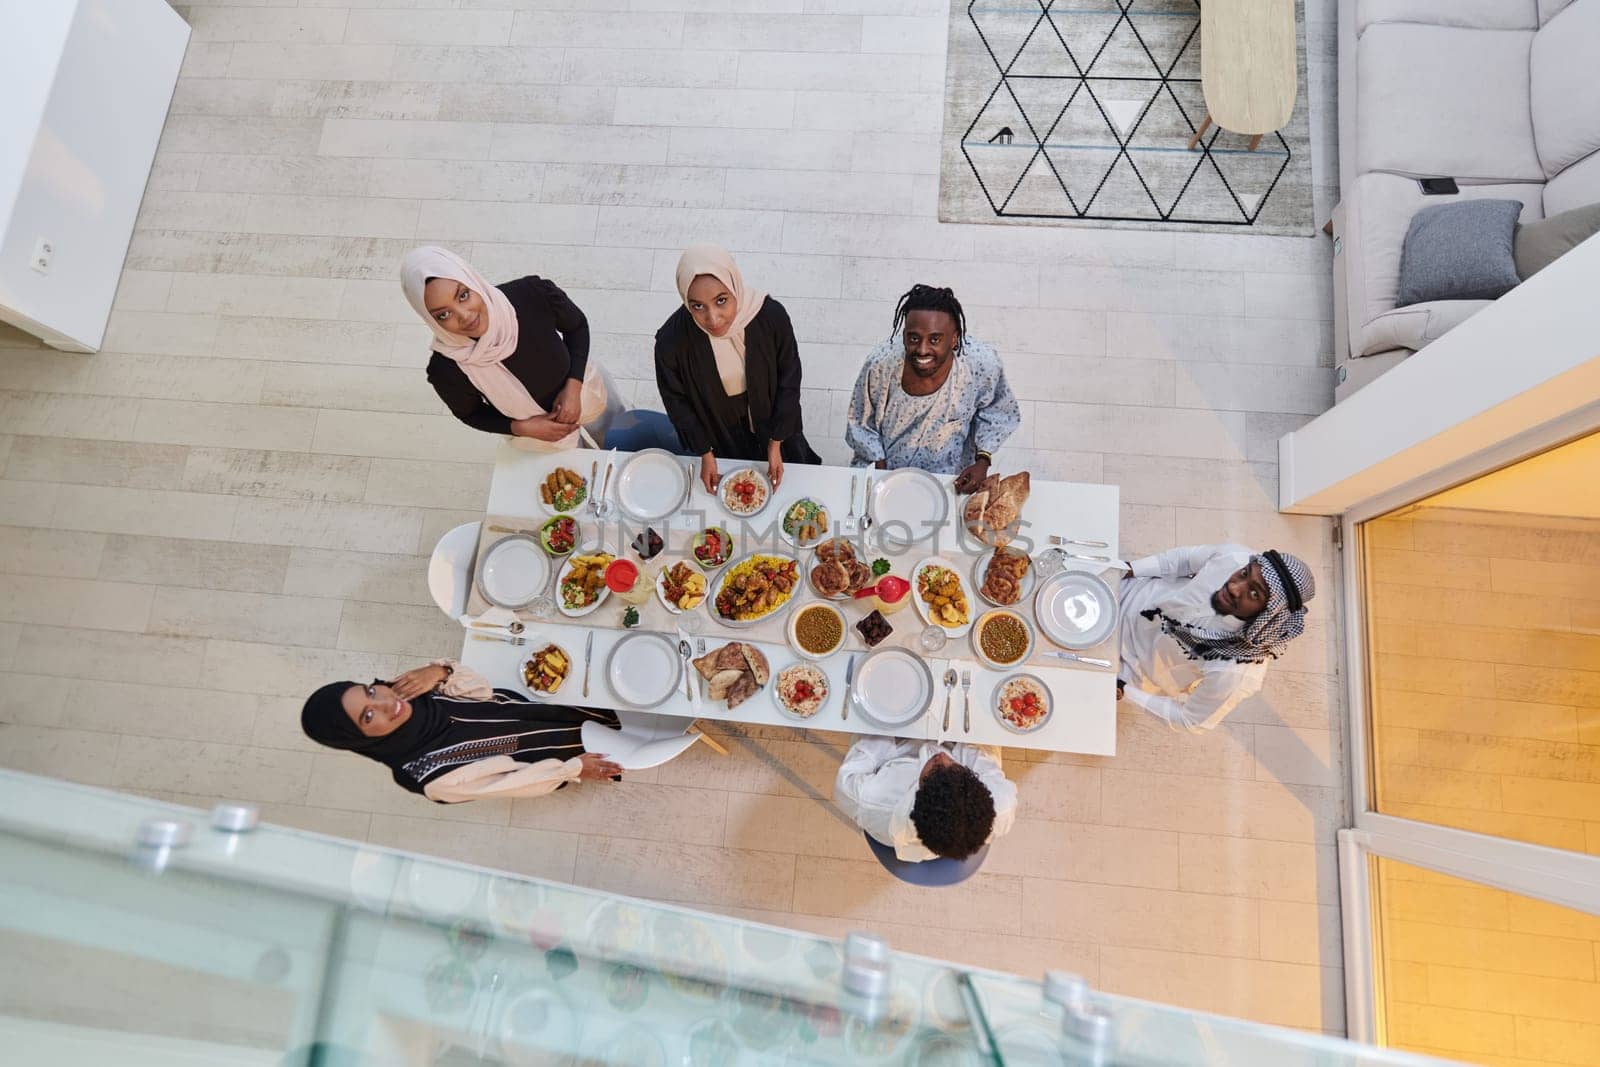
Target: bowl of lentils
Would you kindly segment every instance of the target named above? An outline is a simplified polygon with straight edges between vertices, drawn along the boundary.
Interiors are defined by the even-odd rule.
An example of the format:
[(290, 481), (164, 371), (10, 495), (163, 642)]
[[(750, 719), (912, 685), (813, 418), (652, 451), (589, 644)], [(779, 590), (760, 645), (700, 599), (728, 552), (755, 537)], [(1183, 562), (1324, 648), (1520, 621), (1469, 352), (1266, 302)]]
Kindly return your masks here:
[(814, 602), (805, 606), (791, 616), (787, 631), (791, 645), (801, 656), (814, 660), (821, 660), (838, 651), (844, 643), (846, 632), (844, 616), (837, 608), (828, 603)]
[(1032, 652), (1034, 641), (1032, 628), (1025, 618), (1013, 611), (997, 609), (981, 615), (970, 631), (970, 642), (975, 653), (986, 666), (999, 670), (1009, 669), (1023, 663)]

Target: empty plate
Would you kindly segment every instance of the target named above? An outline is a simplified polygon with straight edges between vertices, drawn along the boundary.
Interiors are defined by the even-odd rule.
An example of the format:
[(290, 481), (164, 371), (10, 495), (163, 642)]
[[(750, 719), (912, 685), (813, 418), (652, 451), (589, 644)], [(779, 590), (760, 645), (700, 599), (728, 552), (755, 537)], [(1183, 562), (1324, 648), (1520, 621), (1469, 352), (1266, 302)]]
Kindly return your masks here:
[(947, 522), (950, 505), (949, 493), (944, 485), (927, 472), (914, 468), (902, 468), (874, 480), (866, 508), (874, 523), (873, 529), (884, 545), (891, 547), (903, 547), (932, 537)]
[(620, 700), (637, 707), (653, 707), (669, 699), (680, 686), (683, 664), (676, 645), (660, 634), (652, 632), (634, 632), (626, 635), (612, 648), (607, 666), (607, 678), (612, 690)]
[(484, 554), (479, 570), (478, 587), (485, 600), (496, 606), (512, 609), (523, 608), (541, 593), (549, 577), (549, 560), (535, 538), (525, 535), (512, 535), (495, 542)]
[(616, 482), (617, 502), (628, 516), (645, 522), (658, 521), (678, 511), (688, 485), (686, 472), (679, 457), (660, 449), (646, 449), (628, 458), (617, 471)]
[(1116, 600), (1110, 588), (1098, 576), (1080, 571), (1064, 571), (1053, 576), (1040, 585), (1035, 601), (1035, 619), (1040, 630), (1054, 643), (1068, 649), (1082, 650), (1094, 647), (1109, 638), (1117, 623)]
[(925, 661), (909, 650), (897, 646), (877, 650), (864, 656), (858, 664), (851, 691), (856, 708), (865, 716), (881, 726), (894, 727), (906, 725), (921, 716), (931, 704), (934, 687), (932, 675)]

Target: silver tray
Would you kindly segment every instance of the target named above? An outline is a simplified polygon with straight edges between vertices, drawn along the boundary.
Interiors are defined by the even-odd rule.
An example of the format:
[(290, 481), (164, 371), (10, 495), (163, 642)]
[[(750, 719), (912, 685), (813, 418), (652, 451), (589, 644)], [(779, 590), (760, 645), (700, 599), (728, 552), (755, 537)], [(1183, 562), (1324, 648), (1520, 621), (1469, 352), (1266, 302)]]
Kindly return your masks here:
[[(801, 591), (800, 585), (808, 580), (801, 571), (800, 561), (794, 556), (778, 551), (756, 551), (730, 561), (718, 574), (708, 593), (706, 607), (708, 616), (721, 626), (738, 629), (753, 627), (769, 621), (782, 619), (794, 605)], [(762, 556), (796, 562), (796, 585), (783, 605), (758, 619), (746, 620), (733, 620), (722, 617), (716, 609), (715, 602), (729, 576), (739, 565), (756, 556)]]

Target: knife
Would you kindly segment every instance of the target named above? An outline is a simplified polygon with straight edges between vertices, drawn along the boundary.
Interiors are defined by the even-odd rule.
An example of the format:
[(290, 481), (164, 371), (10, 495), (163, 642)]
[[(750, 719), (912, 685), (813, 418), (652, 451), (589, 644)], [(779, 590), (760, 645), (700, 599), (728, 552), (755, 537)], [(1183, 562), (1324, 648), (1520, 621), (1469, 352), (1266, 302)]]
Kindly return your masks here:
[(515, 528), (491, 524), (488, 529), (493, 532), (509, 534), (535, 535), (536, 531), (527, 529)]
[(587, 698), (589, 694), (589, 685), (590, 665), (592, 654), (594, 632), (591, 630), (587, 635), (585, 647), (584, 677), (582, 689), (582, 696)]
[(1078, 655), (1074, 653), (1049, 650), (1045, 650), (1043, 655), (1102, 668), (1110, 668), (1114, 665), (1108, 660)]
[(851, 689), (856, 658), (852, 656), (847, 662), (846, 685), (841, 713), (841, 722), (848, 718), (848, 710), (851, 697)]

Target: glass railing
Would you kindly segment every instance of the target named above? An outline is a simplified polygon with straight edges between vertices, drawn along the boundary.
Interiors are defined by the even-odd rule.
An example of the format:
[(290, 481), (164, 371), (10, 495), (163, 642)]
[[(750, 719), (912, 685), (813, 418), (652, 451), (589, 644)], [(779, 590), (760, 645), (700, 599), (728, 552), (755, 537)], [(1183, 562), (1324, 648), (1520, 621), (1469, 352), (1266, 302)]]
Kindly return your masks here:
[(0, 1061), (22, 1064), (478, 1065), (601, 1065), (901, 1064), (912, 1065), (1199, 1064), (1344, 1065), (1430, 1062), (1348, 1043), (1096, 994), (1062, 974), (1045, 984), (887, 951), (871, 938), (836, 940), (265, 825), (242, 831), (214, 828), (211, 813), (10, 772), (0, 774)]

